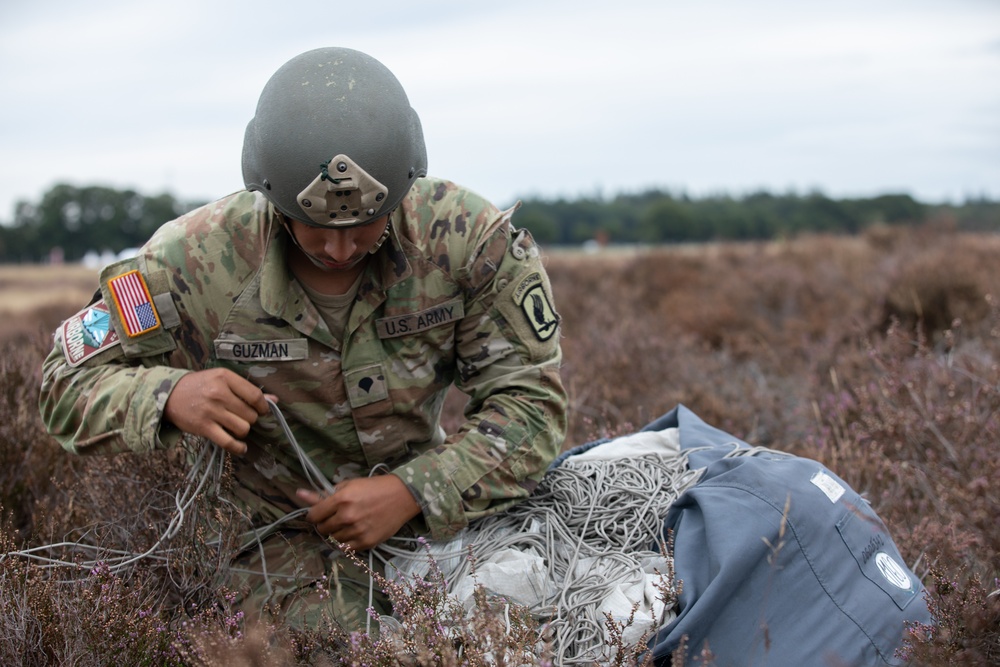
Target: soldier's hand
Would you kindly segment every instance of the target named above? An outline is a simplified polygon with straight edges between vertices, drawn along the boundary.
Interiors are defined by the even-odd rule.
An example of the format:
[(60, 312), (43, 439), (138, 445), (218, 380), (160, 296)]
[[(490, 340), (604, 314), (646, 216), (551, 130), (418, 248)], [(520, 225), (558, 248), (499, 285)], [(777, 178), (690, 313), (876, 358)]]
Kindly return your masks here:
[(325, 496), (310, 490), (302, 489), (298, 491), (298, 498), (311, 507), (306, 517), (321, 534), (328, 535), (356, 550), (370, 549), (391, 537), (409, 520), (420, 513), (420, 506), (401, 479), (391, 474), (365, 478), (355, 478), (338, 483), (333, 494)]
[(268, 412), (265, 395), (260, 388), (230, 370), (218, 368), (188, 373), (177, 383), (168, 397), (164, 410), (164, 417), (184, 432), (204, 437), (232, 454), (242, 455), (247, 451), (244, 439), (259, 416)]

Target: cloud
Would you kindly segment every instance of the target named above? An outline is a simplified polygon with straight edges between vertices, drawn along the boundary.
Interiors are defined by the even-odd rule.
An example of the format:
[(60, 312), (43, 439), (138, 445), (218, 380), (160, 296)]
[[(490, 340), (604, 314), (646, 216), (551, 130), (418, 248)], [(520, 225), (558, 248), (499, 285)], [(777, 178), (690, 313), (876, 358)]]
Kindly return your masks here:
[(39, 3), (10, 3), (0, 10), (0, 82), (8, 102), (0, 107), (0, 181), (0, 220), (9, 218), (15, 199), (37, 200), (54, 182), (99, 183), (157, 193), (167, 189), (183, 199), (210, 199), (240, 188), (239, 156), (244, 128), (263, 83), (282, 62), (305, 50), (334, 43), (366, 51), (383, 61), (403, 82), (424, 123), (432, 173), (469, 185), (502, 205), (527, 195), (569, 196), (661, 186), (695, 193), (819, 188), (835, 196), (906, 190), (926, 200), (1000, 191), (1000, 91), (985, 82), (1000, 80), (1000, 6), (978, 0), (888, 0), (878, 4), (849, 0), (829, 6), (778, 0), (683, 3), (623, 0), (611, 6), (589, 0), (545, 2), (469, 3), (456, 0), (370, 2), (360, 11), (294, 1), (132, 3), (107, 0), (69, 1), (57, 13)]

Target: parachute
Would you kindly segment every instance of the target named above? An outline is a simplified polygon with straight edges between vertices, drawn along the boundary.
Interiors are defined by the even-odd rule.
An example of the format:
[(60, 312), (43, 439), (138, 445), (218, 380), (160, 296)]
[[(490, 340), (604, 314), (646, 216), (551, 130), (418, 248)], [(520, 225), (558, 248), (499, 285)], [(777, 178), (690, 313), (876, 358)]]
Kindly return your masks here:
[[(909, 570), (884, 525), (867, 502), (842, 479), (816, 461), (765, 448), (755, 447), (706, 423), (681, 405), (635, 434), (584, 444), (559, 456), (532, 497), (503, 513), (481, 520), (452, 541), (428, 544), (426, 552), (394, 551), (386, 569), (399, 577), (424, 574), (429, 553), (460, 600), (471, 600), (474, 584), (526, 607), (550, 627), (559, 665), (610, 663), (608, 620), (617, 624), (625, 641), (646, 641), (656, 666), (670, 665), (673, 653), (684, 645), (687, 665), (709, 651), (715, 665), (895, 665), (909, 623), (932, 624), (920, 580)], [(479, 568), (472, 574), (467, 552), (474, 553)]]

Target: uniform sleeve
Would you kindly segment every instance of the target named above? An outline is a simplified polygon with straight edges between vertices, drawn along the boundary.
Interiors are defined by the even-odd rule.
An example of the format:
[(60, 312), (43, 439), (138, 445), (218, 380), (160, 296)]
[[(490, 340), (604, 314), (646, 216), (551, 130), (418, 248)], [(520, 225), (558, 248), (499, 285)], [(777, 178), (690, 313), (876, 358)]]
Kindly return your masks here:
[[(42, 420), (49, 433), (68, 451), (80, 454), (101, 454), (128, 451), (144, 452), (173, 445), (180, 437), (180, 431), (162, 419), (167, 399), (177, 382), (189, 370), (186, 364), (168, 363), (168, 357), (178, 348), (172, 332), (178, 325), (178, 315), (163, 267), (141, 255), (106, 266), (100, 276), (100, 290), (94, 302), (66, 321), (56, 330), (53, 349), (43, 363), (43, 375), (39, 401)], [(134, 322), (136, 327), (151, 327), (146, 331), (127, 331), (121, 314), (128, 306), (132, 312), (143, 309), (155, 324)], [(132, 301), (116, 303), (110, 284), (128, 275), (142, 283), (129, 282)]]
[[(54, 347), (44, 362), (39, 404), (44, 425), (66, 450), (81, 454), (129, 451), (143, 452), (171, 446), (179, 440), (182, 433), (162, 417), (169, 393), (186, 373), (204, 368), (208, 354), (205, 340), (212, 340), (206, 317), (220, 312), (233, 295), (224, 293), (207, 306), (195, 309), (192, 305), (206, 302), (203, 286), (224, 274), (237, 285), (253, 270), (239, 252), (255, 257), (262, 251), (261, 218), (265, 213), (255, 195), (243, 192), (205, 206), (161, 226), (136, 257), (117, 262), (102, 269), (98, 299), (57, 329)], [(130, 336), (109, 284), (129, 272), (141, 275), (150, 301), (149, 313), (155, 312), (159, 325)], [(218, 275), (205, 277), (215, 267)], [(132, 305), (144, 310), (146, 303)]]
[(39, 401), (42, 420), (49, 433), (69, 452), (83, 454), (131, 451), (143, 452), (172, 445), (181, 434), (171, 426), (160, 427), (164, 407), (171, 390), (186, 371), (155, 364), (153, 359), (129, 361), (119, 349), (111, 348), (99, 357), (75, 367), (68, 362), (61, 334), (57, 333), (54, 347), (43, 363), (43, 377)]
[(457, 375), (456, 386), (470, 396), (464, 427), (440, 446), (395, 469), (394, 473), (401, 477), (422, 505), (423, 517), (433, 539), (448, 539), (475, 519), (497, 512), (530, 495), (561, 448), (566, 430), (566, 394), (560, 378), (559, 319), (554, 308), (549, 281), (536, 246), (527, 231), (513, 231), (506, 220), (490, 234), (467, 267), (466, 275), (472, 295), (466, 302), (466, 314), (459, 325), (456, 340)]

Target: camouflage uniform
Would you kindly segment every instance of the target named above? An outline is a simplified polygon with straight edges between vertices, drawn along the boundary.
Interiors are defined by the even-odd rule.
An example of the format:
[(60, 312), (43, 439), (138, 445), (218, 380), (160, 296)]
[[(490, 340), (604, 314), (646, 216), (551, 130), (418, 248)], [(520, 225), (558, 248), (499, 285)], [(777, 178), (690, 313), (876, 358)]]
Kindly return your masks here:
[[(136, 257), (105, 268), (101, 275), (101, 299), (65, 322), (56, 333), (56, 346), (45, 362), (40, 405), (45, 425), (66, 449), (76, 453), (139, 452), (170, 446), (181, 437), (176, 428), (162, 420), (165, 401), (177, 381), (190, 370), (227, 367), (274, 395), (301, 447), (331, 482), (367, 475), (381, 463), (404, 481), (423, 509), (408, 529), (439, 539), (450, 538), (474, 519), (499, 511), (531, 493), (561, 445), (565, 430), (565, 393), (559, 377), (559, 333), (547, 277), (530, 235), (510, 225), (512, 211), (500, 211), (481, 198), (447, 181), (420, 178), (391, 216), (391, 236), (366, 266), (344, 333), (333, 335), (285, 261), (289, 237), (271, 206), (259, 193), (239, 192), (163, 225)], [(247, 438), (248, 454), (234, 461), (235, 493), (262, 526), (297, 508), (294, 490), (308, 486), (298, 459), (271, 415), (260, 418)], [(132, 337), (110, 287), (115, 278), (136, 269), (147, 285), (158, 324), (149, 331)], [(452, 383), (470, 396), (466, 422), (457, 434), (446, 435), (439, 423), (444, 397)], [(112, 324), (104, 336), (99, 322)]]

